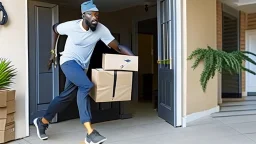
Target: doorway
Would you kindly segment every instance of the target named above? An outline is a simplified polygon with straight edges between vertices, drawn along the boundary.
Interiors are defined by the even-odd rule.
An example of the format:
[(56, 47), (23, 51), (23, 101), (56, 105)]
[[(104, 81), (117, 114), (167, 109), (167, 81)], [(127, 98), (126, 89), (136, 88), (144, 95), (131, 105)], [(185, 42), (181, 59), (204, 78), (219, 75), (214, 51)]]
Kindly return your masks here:
[[(29, 14), (29, 24), (28, 22), (29, 27), (28, 31), (29, 35), (29, 100), (29, 123), (32, 124), (34, 118), (41, 116), (45, 113), (46, 109), (50, 103), (53, 98), (59, 93), (58, 72), (58, 67), (56, 68), (53, 67), (51, 70), (48, 70), (47, 66), (50, 55), (50, 50), (54, 45), (52, 41), (52, 24), (59, 22), (58, 9), (58, 5), (54, 4), (39, 2), (30, 1), (28, 10)], [(56, 122), (56, 116), (53, 120), (53, 122)]]
[[(239, 11), (226, 5), (223, 5), (223, 11), (222, 16), (223, 24), (222, 39), (223, 45), (222, 50), (226, 52), (230, 52), (240, 50), (240, 39), (239, 30), (240, 26), (239, 19)], [(241, 78), (241, 74), (236, 74), (230, 75), (230, 73), (226, 71), (222, 71), (222, 98), (242, 98), (242, 93)]]
[(158, 54), (157, 47), (158, 40), (157, 39), (157, 18), (146, 19), (148, 20), (139, 21), (138, 24), (138, 53), (139, 59), (138, 86), (139, 102), (146, 102), (150, 103), (153, 109), (157, 109), (158, 103), (158, 99), (157, 95), (158, 89), (158, 69), (157, 58)]
[[(174, 41), (175, 17), (173, 16), (175, 9), (169, 8), (175, 6), (175, 1), (171, 0), (162, 0), (157, 3), (158, 11), (157, 17), (148, 21), (154, 22), (155, 28), (151, 28), (155, 31), (151, 33), (147, 33), (141, 27), (138, 36), (138, 47), (150, 47), (150, 50), (146, 53), (142, 50), (150, 60), (143, 59), (141, 62), (149, 64), (149, 70), (143, 71), (141, 80), (142, 84), (142, 95), (140, 100), (149, 100), (151, 104), (153, 103), (152, 109), (156, 107), (158, 116), (174, 126), (176, 126), (176, 104), (175, 85), (176, 81), (174, 78), (175, 72), (175, 45)], [(59, 13), (59, 17), (63, 17), (65, 10), (61, 10), (58, 5), (39, 2), (34, 2), (30, 9), (30, 15), (29, 19), (30, 23), (30, 39), (31, 45), (29, 46), (30, 52), (30, 59), (35, 58), (47, 63), (50, 56), (49, 52), (53, 45), (51, 40), (52, 32), (51, 26), (57, 22), (64, 22), (61, 20), (54, 21), (53, 16)], [(52, 98), (59, 95), (64, 87), (65, 78), (60, 68), (52, 68), (52, 71), (45, 71), (49, 76), (49, 80), (34, 78), (41, 74), (34, 71), (35, 67), (46, 66), (44, 63), (39, 63), (31, 62), (30, 73), (30, 106), (30, 120), (37, 116), (41, 116), (44, 112)], [(120, 119), (132, 118), (131, 106), (130, 102), (95, 103), (92, 99), (91, 104), (93, 119), (93, 123), (103, 122)], [(90, 79), (90, 69), (102, 67), (101, 66), (102, 53), (117, 53), (113, 50), (108, 48), (100, 40), (96, 46), (91, 60), (92, 62), (88, 74)], [(70, 107), (63, 112), (56, 115), (55, 122), (59, 122), (79, 118), (78, 111), (76, 104), (76, 100), (74, 100)], [(61, 36), (58, 48), (60, 52), (64, 45), (66, 38), (65, 36)], [(41, 13), (38, 15), (36, 9), (43, 9), (47, 8), (47, 14)], [(122, 43), (121, 37), (120, 33), (113, 33), (117, 40)], [(38, 100), (47, 98), (47, 101), (45, 101), (38, 103)], [(137, 24), (140, 26), (146, 25), (143, 21)], [(43, 27), (45, 22), (48, 27), (39, 28), (38, 25)], [(144, 64), (138, 68), (144, 70)], [(44, 54), (44, 59), (40, 59), (39, 54), (40, 56)], [(44, 20), (42, 24), (39, 20), (41, 19)], [(43, 40), (46, 36), (48, 41)], [(65, 21), (72, 20), (73, 19), (65, 19)], [(36, 47), (37, 52), (32, 49)], [(55, 6), (57, 10), (52, 10)], [(79, 13), (79, 8), (75, 14)], [(162, 61), (166, 62), (166, 60), (170, 62), (162, 63)], [(136, 78), (133, 83), (137, 83)], [(47, 35), (43, 33), (47, 31)], [(42, 45), (46, 43), (49, 45)], [(50, 93), (43, 93), (46, 91)], [(43, 104), (44, 107), (39, 106)], [(76, 16), (80, 18), (78, 14)], [(39, 29), (42, 31), (37, 31)]]

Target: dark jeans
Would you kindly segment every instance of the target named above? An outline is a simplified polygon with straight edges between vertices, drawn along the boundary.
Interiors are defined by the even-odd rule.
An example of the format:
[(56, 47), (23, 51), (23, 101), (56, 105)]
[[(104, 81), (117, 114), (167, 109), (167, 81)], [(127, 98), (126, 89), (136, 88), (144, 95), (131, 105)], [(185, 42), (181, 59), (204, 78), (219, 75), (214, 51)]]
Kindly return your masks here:
[(52, 102), (50, 104), (44, 116), (44, 118), (50, 122), (54, 117), (56, 113), (60, 112), (66, 108), (72, 101), (72, 100), (76, 97), (71, 95), (72, 92), (77, 88), (78, 88), (77, 97), (77, 101), (81, 123), (84, 124), (85, 122), (89, 122), (91, 121), (91, 117), (90, 100), (88, 95), (90, 91), (90, 90), (93, 86), (93, 84), (88, 78), (85, 71), (82, 68), (76, 61), (68, 61), (61, 65), (61, 68), (66, 77), (66, 82), (64, 91), (58, 96), (54, 98)]

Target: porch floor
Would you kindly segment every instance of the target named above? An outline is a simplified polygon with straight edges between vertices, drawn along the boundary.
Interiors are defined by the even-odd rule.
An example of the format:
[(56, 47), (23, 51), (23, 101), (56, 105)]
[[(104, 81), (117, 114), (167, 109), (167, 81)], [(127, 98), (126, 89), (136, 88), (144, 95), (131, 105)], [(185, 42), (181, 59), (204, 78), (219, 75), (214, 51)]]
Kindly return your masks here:
[[(163, 120), (158, 117), (156, 111), (152, 109), (151, 105), (142, 103), (133, 107), (137, 109), (133, 119), (119, 120), (96, 124), (94, 127), (101, 133), (108, 138), (108, 141), (103, 144), (140, 144), (144, 143), (149, 144), (214, 144), (225, 144), (229, 143), (234, 144), (256, 144), (256, 116), (244, 116), (216, 118), (206, 117), (188, 124), (186, 128), (174, 128)], [(78, 119), (55, 124), (51, 124), (47, 132), (50, 138), (46, 141), (42, 141), (37, 138), (34, 126), (31, 126), (31, 133), (29, 137), (9, 143), (12, 144), (81, 144), (84, 138), (85, 134), (84, 128), (80, 124)]]

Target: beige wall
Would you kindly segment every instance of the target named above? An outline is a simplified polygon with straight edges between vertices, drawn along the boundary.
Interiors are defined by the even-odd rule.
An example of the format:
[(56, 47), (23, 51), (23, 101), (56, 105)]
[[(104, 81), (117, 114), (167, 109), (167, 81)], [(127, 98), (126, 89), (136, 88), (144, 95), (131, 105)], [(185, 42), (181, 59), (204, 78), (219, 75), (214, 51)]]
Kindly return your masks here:
[(28, 113), (26, 113), (28, 109), (25, 105), (28, 104), (28, 52), (27, 29), (27, 0), (1, 0), (1, 1), (5, 8), (9, 16), (9, 20), (8, 24), (4, 26), (0, 25), (0, 57), (7, 58), (11, 60), (13, 65), (17, 68), (18, 74), (14, 81), (16, 83), (11, 87), (16, 90), (17, 90), (16, 95), (16, 112), (15, 116), (16, 128), (16, 138), (20, 138), (28, 135)]
[[(217, 40), (216, 18), (216, 0), (187, 0), (187, 56), (191, 54), (192, 51), (199, 47), (202, 48), (206, 48), (208, 45), (216, 49)], [(214, 79), (210, 79), (208, 83), (207, 89), (205, 93), (203, 92), (199, 81), (200, 79), (200, 75), (203, 69), (202, 63), (195, 71), (191, 67), (194, 61), (187, 61), (187, 89), (186, 94), (187, 98), (187, 111), (186, 115), (201, 111), (208, 110), (217, 106), (218, 101), (218, 81), (216, 76)]]

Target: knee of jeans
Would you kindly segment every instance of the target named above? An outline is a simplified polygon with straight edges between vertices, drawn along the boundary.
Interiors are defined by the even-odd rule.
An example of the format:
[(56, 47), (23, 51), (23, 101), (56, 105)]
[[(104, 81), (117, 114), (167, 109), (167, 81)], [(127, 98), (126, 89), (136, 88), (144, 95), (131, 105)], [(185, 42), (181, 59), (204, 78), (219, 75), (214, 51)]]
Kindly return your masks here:
[(86, 84), (79, 87), (81, 89), (85, 90), (89, 90), (94, 86), (92, 82), (88, 83), (86, 83)]

